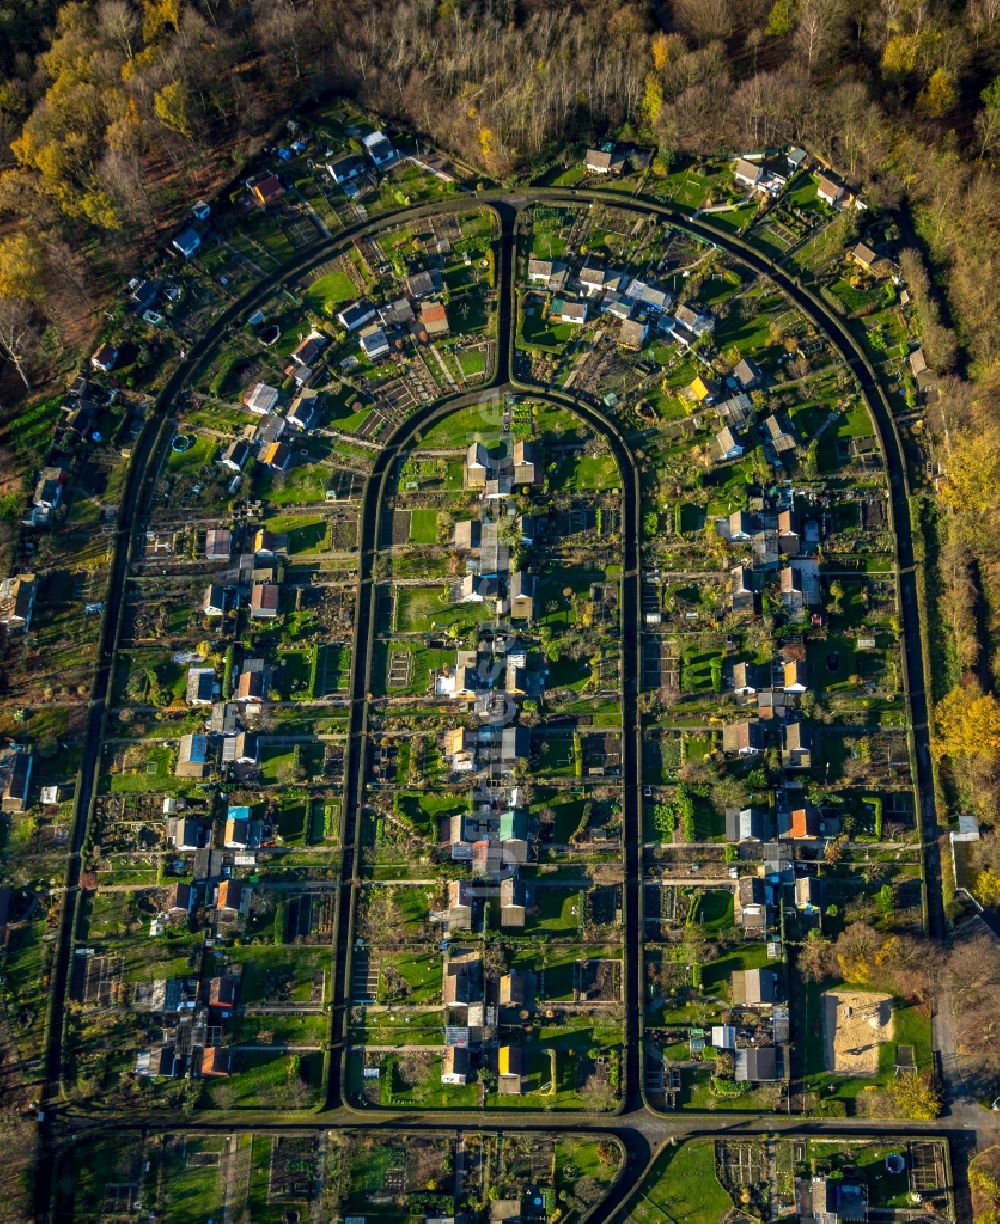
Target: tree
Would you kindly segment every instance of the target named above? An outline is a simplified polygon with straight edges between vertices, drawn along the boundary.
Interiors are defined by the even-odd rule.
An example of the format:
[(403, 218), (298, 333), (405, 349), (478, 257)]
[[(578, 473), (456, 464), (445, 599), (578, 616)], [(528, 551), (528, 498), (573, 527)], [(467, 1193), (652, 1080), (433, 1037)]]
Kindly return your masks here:
[(952, 74), (943, 68), (938, 68), (932, 73), (925, 90), (921, 95), (919, 101), (923, 109), (933, 118), (941, 118), (955, 107), (958, 95)]
[(1000, 702), (991, 694), (983, 694), (975, 683), (957, 685), (937, 705), (935, 711), (936, 733), (932, 741), (932, 748), (937, 758), (948, 757), (954, 761), (967, 760), (994, 763), (1000, 756)]
[(796, 960), (797, 967), (802, 977), (808, 981), (818, 982), (829, 976), (832, 946), (829, 940), (823, 938), (818, 930), (813, 929), (809, 933), (806, 941), (798, 950)]
[(505, 949), (499, 941), (492, 940), (484, 944), (483, 959), (483, 973), (488, 978), (498, 980), (507, 973), (507, 961)]
[(769, 36), (784, 36), (790, 34), (793, 28), (797, 11), (797, 0), (776, 0), (770, 10), (764, 33)]
[(605, 1077), (592, 1073), (580, 1090), (580, 1095), (588, 1109), (593, 1112), (607, 1112), (615, 1108), (617, 1100), (615, 1091)]
[(984, 1094), (991, 1089), (1000, 1073), (1000, 1018), (997, 1013), (996, 1000), (1000, 995), (1000, 947), (990, 935), (978, 935), (955, 943), (948, 952), (945, 975), (955, 1020), (955, 1038), (957, 1051), (961, 1055), (963, 1074), (973, 1093)]
[(39, 335), (34, 323), (34, 312), (30, 303), (21, 297), (0, 297), (0, 349), (14, 367), (27, 390), (31, 385), (27, 370), (27, 363), (39, 344)]
[(299, 7), (291, 0), (257, 0), (254, 6), (254, 23), (263, 48), (278, 61), (286, 60), (291, 62), (296, 80), (302, 76), (305, 64), (306, 41), (310, 28), (311, 15), (306, 6)]
[(704, 43), (717, 39), (725, 39), (733, 30), (733, 14), (729, 0), (675, 0), (674, 9), (674, 16), (679, 26), (697, 42)]
[(865, 984), (871, 981), (881, 941), (877, 933), (865, 923), (855, 922), (846, 927), (838, 938), (833, 948), (837, 964), (844, 979), (850, 983)]
[(941, 1107), (940, 1096), (930, 1076), (913, 1073), (898, 1075), (889, 1085), (888, 1092), (893, 1104), (896, 1115), (910, 1120), (929, 1121), (933, 1120), (939, 1115)]
[(796, 48), (805, 60), (807, 72), (811, 74), (821, 68), (836, 49), (843, 35), (844, 27), (844, 13), (841, 0), (802, 0), (794, 38)]
[(1000, 906), (1000, 876), (987, 868), (978, 873), (972, 891), (981, 904), (988, 907), (995, 907)]
[(0, 242), (0, 297), (14, 297), (37, 303), (44, 301), (44, 263), (41, 249), (34, 239), (22, 231)]
[(881, 67), (884, 76), (891, 80), (901, 80), (915, 70), (919, 43), (915, 36), (894, 34), (886, 42), (882, 55)]
[(140, 27), (140, 20), (138, 15), (126, 0), (100, 0), (97, 12), (99, 28), (106, 38), (119, 48), (127, 61), (132, 61), (136, 40)]
[(180, 24), (180, 0), (143, 0), (142, 37), (147, 44), (159, 40), (169, 28), (176, 32)]
[(982, 110), (976, 117), (975, 123), (980, 138), (982, 155), (995, 151), (1000, 147), (1000, 75), (981, 91), (980, 97), (984, 105)]
[(655, 74), (649, 73), (646, 78), (642, 106), (643, 116), (647, 126), (651, 127), (655, 125), (663, 105), (663, 90)]
[[(981, 1191), (983, 1195), (993, 1199), (996, 1203), (1000, 1203), (1000, 1145), (993, 1145), (977, 1153), (969, 1165), (969, 1180), (972, 1186)], [(981, 1224), (983, 1216), (976, 1216), (976, 1224)]]
[(188, 114), (188, 92), (186, 87), (181, 81), (174, 81), (166, 84), (154, 95), (153, 104), (155, 115), (167, 129), (189, 138), (192, 134)]

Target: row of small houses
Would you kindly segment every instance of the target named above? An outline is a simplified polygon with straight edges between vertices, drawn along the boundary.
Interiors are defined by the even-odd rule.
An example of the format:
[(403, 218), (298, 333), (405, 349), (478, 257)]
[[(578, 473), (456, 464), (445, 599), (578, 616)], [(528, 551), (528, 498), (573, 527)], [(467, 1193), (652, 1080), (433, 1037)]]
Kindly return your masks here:
[[(224, 1044), (227, 1025), (239, 1006), (240, 978), (227, 972), (206, 978), (160, 978), (135, 986), (132, 1006), (137, 1013), (155, 1015), (161, 1023), (161, 1041), (137, 1052), (134, 1073), (141, 1078), (227, 1077), (232, 1069), (232, 1050)], [(199, 881), (176, 881), (165, 891), (160, 914), (150, 922), (150, 937), (161, 936), (168, 926), (191, 925), (197, 910), (203, 909), (215, 932), (231, 933), (240, 926), (254, 889), (242, 880), (228, 876), (222, 879)]]
[(729, 603), (733, 613), (754, 615), (756, 606), (757, 574), (761, 573), (766, 577), (778, 571), (778, 592), (782, 606), (790, 619), (798, 620), (819, 600), (819, 564), (813, 553), (821, 538), (820, 523), (810, 517), (803, 523), (794, 507), (786, 506), (759, 513), (740, 509), (716, 521), (716, 531), (730, 544), (751, 546), (752, 562), (733, 565), (729, 575)]
[(187, 677), (187, 702), (193, 708), (211, 708), (204, 732), (192, 732), (181, 737), (174, 776), (186, 778), (204, 778), (214, 769), (220, 758), (223, 765), (256, 766), (260, 758), (260, 738), (245, 726), (246, 720), (260, 712), (261, 707), (271, 699), (271, 667), (263, 658), (247, 657), (235, 673), (233, 693), (222, 697), (214, 669), (198, 668), (189, 670)]
[[(628, 275), (622, 270), (585, 262), (574, 275), (566, 262), (531, 257), (528, 261), (527, 272), (528, 283), (553, 294), (549, 307), (549, 319), (581, 326), (592, 317), (592, 310), (620, 321), (618, 341), (622, 347), (636, 351), (644, 346), (653, 325), (664, 334), (669, 333), (688, 345), (714, 330), (717, 321), (711, 314), (686, 304), (679, 305), (670, 313), (674, 300), (673, 294), (652, 282)], [(567, 288), (571, 288), (577, 297), (567, 296)]]
[[(528, 1003), (530, 996), (528, 975), (515, 972), (504, 974), (499, 981), (497, 1003), (486, 1003), (482, 955), (479, 950), (455, 948), (443, 962), (442, 993), (449, 1020), (441, 1065), (441, 1081), (443, 1085), (459, 1086), (469, 1082), (474, 1056), (479, 1062), (488, 1061), (496, 1075), (498, 1091), (503, 1095), (521, 1095), (524, 1089), (528, 1060), (526, 1051), (518, 1045), (502, 1044), (488, 1051), (483, 1049), (486, 1028), (494, 1028), (506, 1009), (515, 1014)], [(454, 881), (464, 887), (465, 901), (472, 901), (475, 889), (468, 881)], [(504, 881), (504, 885), (515, 886), (516, 880)]]
[[(781, 155), (750, 154), (736, 158), (732, 166), (733, 179), (736, 184), (753, 192), (775, 197), (781, 193), (791, 177), (810, 165), (807, 150), (794, 146)], [(584, 168), (588, 174), (603, 177), (617, 177), (631, 169), (644, 171), (650, 163), (650, 155), (644, 151), (609, 143), (603, 146), (588, 149), (584, 157)], [(842, 207), (852, 202), (854, 197), (835, 176), (828, 172), (820, 171), (817, 175), (817, 197), (831, 207)]]
[[(376, 130), (363, 137), (361, 141), (365, 156), (349, 154), (334, 158), (331, 154), (324, 164), (328, 176), (350, 196), (357, 194), (356, 184), (370, 173), (381, 173), (391, 168), (398, 160), (397, 152), (382, 130)], [(244, 180), (243, 202), (247, 207), (265, 210), (279, 206), (284, 200), (286, 188), (278, 174), (270, 170), (264, 170)], [(171, 241), (171, 251), (187, 260), (195, 256), (202, 246), (206, 236), (206, 228), (211, 216), (211, 205), (199, 201), (192, 208), (193, 222), (180, 231)], [(293, 153), (304, 153), (308, 143), (300, 138), (288, 148), (279, 147), (276, 151), (279, 160), (287, 160)]]
[[(247, 805), (229, 805), (218, 845), (213, 847), (213, 826), (182, 798), (168, 797), (162, 801), (169, 845), (190, 863), (191, 878), (176, 880), (162, 893), (157, 914), (150, 920), (149, 937), (160, 937), (170, 928), (208, 922), (216, 939), (227, 939), (243, 931), (255, 893), (253, 884), (233, 873), (256, 866), (256, 849), (268, 843), (264, 835), (266, 827)], [(232, 1052), (225, 1044), (226, 1026), (239, 1007), (240, 978), (231, 971), (206, 978), (157, 979), (136, 986), (132, 1005), (137, 1012), (157, 1015), (163, 1026), (162, 1041), (138, 1053), (134, 1070), (139, 1077), (226, 1076), (232, 1068)]]
[[(499, 902), (501, 928), (523, 930), (533, 901), (533, 888), (518, 875), (530, 856), (531, 824), (518, 778), (531, 762), (531, 729), (510, 720), (503, 726), (482, 717), (474, 729), (460, 724), (445, 731), (442, 748), (453, 774), (469, 778), (472, 789), (471, 811), (453, 816), (440, 836), (453, 862), (469, 864), (472, 879), (450, 880), (445, 920), (448, 933), (480, 929), (484, 907), (494, 898)], [(466, 454), (465, 487), (480, 492), (480, 519), (455, 525), (455, 541), (469, 552), (471, 589), (461, 584), (454, 598), (486, 598), (482, 583), (487, 583), (498, 617), (520, 622), (534, 618), (535, 580), (531, 574), (510, 571), (508, 547), (497, 539), (499, 525), (507, 518), (506, 498), (516, 487), (529, 489), (541, 482), (542, 456), (533, 443), (519, 440), (498, 454), (481, 443), (472, 443)], [(465, 1084), (469, 1079), (472, 1055), (481, 1049), (485, 1003), (480, 952), (450, 952), (443, 962), (443, 999), (449, 1013), (441, 1075), (442, 1084)], [(495, 637), (489, 658), (480, 659), (477, 651), (459, 652), (450, 694), (461, 701), (469, 688), (486, 689), (482, 696), (489, 710), (498, 698), (516, 705), (524, 696), (540, 694), (544, 679), (529, 667), (528, 651), (512, 634)], [(527, 1059), (521, 1047), (502, 1044), (495, 1053), (499, 1092), (518, 1096), (523, 1090)], [(508, 973), (499, 982), (498, 1006), (520, 1008), (527, 1002), (528, 986), (522, 974)], [(518, 532), (523, 544), (527, 536), (519, 518)], [(488, 686), (480, 684), (482, 675), (490, 676)], [(498, 787), (507, 802), (497, 802)]]
[[(11, 814), (18, 814), (28, 811), (31, 806), (31, 788), (34, 766), (34, 747), (29, 743), (10, 742), (0, 747), (0, 811)], [(40, 787), (39, 800), (42, 806), (55, 807), (62, 801), (63, 787), (53, 784)]]
[(441, 296), (444, 291), (444, 279), (439, 269), (422, 269), (410, 274), (406, 280), (405, 296), (377, 306), (365, 298), (339, 309), (336, 317), (339, 324), (350, 334), (357, 334), (359, 346), (366, 357), (373, 362), (381, 361), (396, 348), (401, 348), (403, 336), (410, 335), (423, 342), (446, 336), (451, 329), (446, 308)]

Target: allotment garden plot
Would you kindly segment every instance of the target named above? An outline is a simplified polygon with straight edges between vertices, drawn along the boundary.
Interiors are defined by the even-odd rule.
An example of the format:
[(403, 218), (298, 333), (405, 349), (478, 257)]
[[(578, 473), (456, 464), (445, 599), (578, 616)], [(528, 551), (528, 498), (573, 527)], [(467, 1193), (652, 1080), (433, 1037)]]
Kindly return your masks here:
[[(605, 444), (568, 411), (548, 403), (509, 399), (490, 410), (464, 409), (436, 418), (401, 461), (379, 522), (384, 559), (374, 599), (374, 643), (362, 841), (364, 880), (357, 893), (350, 981), (353, 1048), (348, 1061), (350, 1091), (373, 1105), (423, 1107), (471, 1105), (611, 1108), (620, 1094), (623, 981), (621, 838), (620, 481)], [(420, 478), (436, 466), (459, 473), (455, 482)]]
[[(875, 432), (856, 380), (827, 338), (768, 281), (715, 247), (632, 211), (604, 204), (527, 209), (518, 253), (518, 367), (521, 375), (593, 397), (629, 431), (643, 453), (642, 682), (646, 1092), (656, 1107), (699, 1109), (770, 1109), (784, 1103), (790, 1082), (805, 1073), (808, 1103), (815, 1105), (824, 1052), (807, 1022), (807, 988), (794, 968), (796, 947), (810, 938), (833, 939), (858, 921), (874, 926), (882, 943), (923, 925), (921, 862), (907, 729), (888, 485)], [(854, 1112), (859, 1074), (874, 1073), (882, 1088), (895, 1063), (891, 1029), (886, 1025), (855, 1067), (839, 1063), (835, 1110)], [(790, 244), (824, 227), (833, 212), (802, 197), (774, 210), (770, 241)], [(920, 1002), (902, 996), (889, 1001), (916, 1036), (914, 1070), (927, 1065)], [(585, 487), (587, 466), (576, 465), (576, 486)]]

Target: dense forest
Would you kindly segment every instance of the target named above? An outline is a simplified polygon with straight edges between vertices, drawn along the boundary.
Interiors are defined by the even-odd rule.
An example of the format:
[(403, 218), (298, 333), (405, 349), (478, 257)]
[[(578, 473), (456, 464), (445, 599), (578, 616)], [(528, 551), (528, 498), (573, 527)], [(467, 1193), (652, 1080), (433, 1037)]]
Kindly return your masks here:
[[(337, 90), (351, 92), (376, 113), (414, 128), (501, 181), (557, 149), (560, 142), (614, 132), (655, 145), (660, 168), (680, 158), (796, 142), (807, 146), (864, 191), (870, 207), (895, 213), (906, 241), (901, 263), (919, 312), (924, 350), (943, 392), (927, 411), (930, 479), (919, 495), (935, 614), (938, 745), (948, 778), (966, 802), (992, 823), (1000, 788), (1000, 706), (993, 694), (1000, 654), (1000, 417), (1000, 189), (994, 160), (1000, 153), (1000, 0), (669, 0), (653, 5), (595, 0), (373, 0), (351, 5), (335, 0), (10, 0), (0, 11), (0, 348), (8, 358), (1, 396), (9, 405), (44, 377), (54, 351), (86, 351), (103, 297), (197, 196), (232, 180), (292, 107)], [(988, 840), (980, 852), (1000, 894), (1000, 875)]]
[[(930, 257), (946, 274), (949, 297), (972, 373), (986, 373), (997, 360), (998, 187), (991, 158), (1000, 148), (1000, 0), (969, 0), (965, 6), (927, 0), (683, 0), (656, 6), (600, 2), (568, 6), (545, 0), (410, 0), (349, 5), (332, 0), (78, 0), (30, 0), (0, 9), (0, 207), (14, 228), (0, 251), (0, 342), (10, 356), (28, 355), (46, 320), (65, 330), (88, 307), (108, 272), (129, 264), (153, 232), (172, 222), (190, 194), (236, 172), (290, 106), (336, 89), (349, 89), (380, 114), (405, 121), (498, 179), (510, 174), (560, 139), (622, 130), (657, 143), (662, 158), (798, 141), (813, 149), (867, 189), (874, 204), (912, 206)], [(961, 352), (928, 299), (928, 349), (939, 373), (953, 369)]]

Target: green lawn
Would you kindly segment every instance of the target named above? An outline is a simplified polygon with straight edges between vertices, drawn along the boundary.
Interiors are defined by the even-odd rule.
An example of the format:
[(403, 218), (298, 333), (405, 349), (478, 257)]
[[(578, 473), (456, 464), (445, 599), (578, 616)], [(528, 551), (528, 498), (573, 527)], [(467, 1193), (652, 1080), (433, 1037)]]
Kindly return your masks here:
[(766, 966), (781, 971), (779, 962), (771, 965), (768, 960), (766, 947), (762, 944), (748, 944), (732, 949), (704, 966), (702, 974), (703, 987), (706, 993), (721, 993), (728, 997), (731, 986), (731, 977), (733, 972), (743, 969), (762, 968)]
[(463, 603), (451, 604), (442, 585), (431, 587), (401, 587), (397, 589), (396, 629), (400, 632), (427, 632), (436, 627), (456, 626), (461, 629), (472, 626), (489, 617), (491, 607), (486, 603)]
[(538, 915), (532, 922), (532, 927), (552, 932), (564, 932), (575, 931), (581, 927), (584, 910), (584, 895), (580, 890), (538, 885), (536, 889), (536, 902), (538, 909)]
[(225, 1145), (225, 1139), (212, 1137), (204, 1139), (187, 1137), (182, 1146), (172, 1151), (165, 1165), (166, 1199), (166, 1224), (182, 1224), (201, 1220), (207, 1212), (222, 1209), (222, 1194), (221, 1173), (223, 1166), (221, 1155)]
[(474, 377), (485, 373), (486, 363), (484, 352), (480, 347), (472, 349), (462, 349), (458, 351), (457, 358), (460, 367), (465, 377)]
[(861, 403), (855, 403), (841, 419), (837, 430), (838, 436), (846, 438), (862, 438), (874, 436), (874, 430), (871, 418), (866, 408)]
[(642, 1224), (653, 1224), (665, 1220), (678, 1224), (719, 1224), (732, 1209), (733, 1203), (716, 1176), (715, 1145), (713, 1140), (687, 1141), (677, 1149), (667, 1147), (657, 1158), (640, 1191), (640, 1197), (631, 1210), (632, 1218)]
[(59, 418), (64, 396), (58, 395), (23, 408), (7, 422), (8, 436), (19, 456), (27, 462), (39, 463), (49, 445), (55, 423)]
[[(474, 1083), (461, 1086), (442, 1085), (440, 1081), (441, 1058), (433, 1055), (428, 1061), (424, 1073), (411, 1078), (402, 1071), (399, 1058), (394, 1055), (382, 1055), (381, 1061), (380, 1105), (407, 1108), (469, 1108), (478, 1104), (478, 1086)], [(360, 1052), (352, 1052), (348, 1064), (348, 1078), (352, 1097), (356, 1100), (360, 1098), (361, 1078), (360, 1074), (361, 1060)]]
[(577, 329), (575, 324), (542, 318), (540, 307), (534, 306), (524, 312), (522, 328), (523, 341), (526, 346), (556, 350), (566, 343)]
[(327, 520), (323, 515), (290, 515), (278, 517), (268, 520), (267, 528), (276, 534), (286, 535), (289, 555), (320, 551), (326, 546)]
[(185, 451), (170, 450), (167, 461), (167, 470), (172, 473), (183, 473), (194, 474), (213, 462), (218, 441), (213, 437), (195, 435), (184, 435), (194, 438), (193, 444)]
[(563, 1184), (570, 1185), (580, 1176), (590, 1176), (605, 1184), (609, 1183), (614, 1177), (618, 1167), (618, 1161), (610, 1158), (609, 1154), (601, 1152), (602, 1143), (596, 1139), (574, 1138), (559, 1138), (556, 1151), (556, 1177), (557, 1189)]
[(793, 206), (802, 208), (817, 202), (818, 182), (813, 176), (809, 175), (805, 179), (801, 180), (797, 186), (787, 194), (786, 199)]
[(729, 889), (712, 889), (704, 892), (699, 896), (696, 917), (706, 934), (717, 937), (733, 930), (734, 895)]
[(617, 463), (611, 455), (594, 456), (580, 455), (569, 455), (558, 466), (552, 482), (555, 489), (570, 491), (595, 491), (617, 489), (621, 484)]
[(310, 286), (305, 295), (305, 305), (317, 313), (333, 314), (336, 307), (341, 303), (357, 297), (357, 291), (353, 283), (346, 273), (339, 271), (319, 278)]
[(856, 639), (851, 636), (833, 633), (824, 641), (810, 642), (807, 649), (807, 660), (811, 682), (820, 691), (850, 690), (852, 686), (851, 678), (856, 673)]
[(420, 544), (435, 544), (437, 540), (437, 511), (433, 509), (416, 509), (411, 511), (409, 537), (411, 543)]
[(443, 818), (469, 811), (469, 795), (398, 790), (395, 795), (394, 803), (397, 813), (404, 818), (423, 836), (432, 839), (436, 839), (438, 822)]
[(450, 413), (440, 418), (424, 432), (420, 440), (420, 447), (430, 449), (465, 448), (475, 438), (495, 437), (501, 424), (501, 411), (498, 405), (490, 403), (482, 403)]
[(722, 648), (701, 649), (697, 647), (685, 647), (682, 654), (681, 679), (681, 688), (686, 693), (708, 693), (721, 691), (722, 671)]
[(258, 482), (257, 491), (262, 500), (278, 506), (324, 502), (330, 465), (323, 463), (307, 463), (293, 467), (283, 473), (259, 466), (256, 473)]
[[(440, 1004), (442, 995), (443, 961), (440, 953), (436, 948), (431, 951), (416, 951), (383, 956), (378, 991), (379, 1001), (406, 1003), (410, 1005)], [(394, 1000), (388, 995), (389, 985), (385, 970), (391, 966), (405, 983), (403, 996)]]
[[(199, 1104), (211, 1108), (218, 1108), (217, 1094), (231, 1100), (234, 1108), (279, 1109), (284, 1110), (313, 1107), (318, 1099), (322, 1078), (323, 1056), (319, 1052), (299, 1055), (278, 1055), (267, 1052), (240, 1052), (235, 1057), (233, 1072), (229, 1079), (211, 1083), (203, 1081), (203, 1094)], [(290, 1086), (293, 1082), (301, 1088), (301, 1100), (290, 1099)]]
[(735, 232), (740, 232), (753, 221), (758, 212), (757, 202), (753, 202), (721, 212), (713, 214), (711, 219), (714, 224), (722, 228), (731, 230)]

